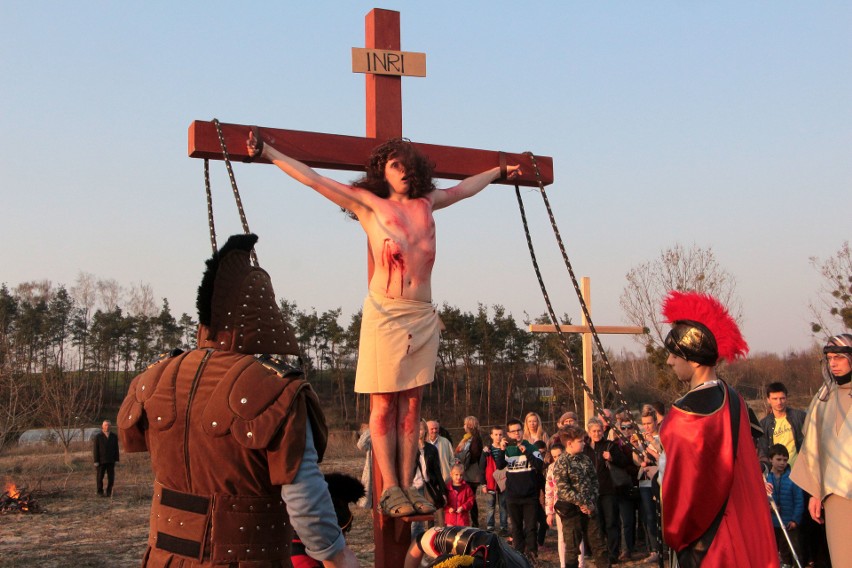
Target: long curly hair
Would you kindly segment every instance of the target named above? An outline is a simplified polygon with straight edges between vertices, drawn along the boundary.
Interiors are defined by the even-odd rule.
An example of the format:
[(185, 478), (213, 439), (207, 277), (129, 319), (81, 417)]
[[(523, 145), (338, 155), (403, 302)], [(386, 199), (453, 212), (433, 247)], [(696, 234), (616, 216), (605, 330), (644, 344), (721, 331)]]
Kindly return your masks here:
[(423, 197), (427, 195), (436, 189), (433, 179), (434, 171), (434, 165), (422, 154), (415, 148), (409, 140), (402, 138), (395, 138), (387, 141), (373, 150), (366, 165), (366, 172), (363, 177), (355, 181), (352, 185), (370, 191), (379, 197), (386, 198), (390, 196), (390, 188), (385, 178), (385, 167), (390, 158), (395, 158), (404, 165), (409, 185), (409, 197), (413, 199)]

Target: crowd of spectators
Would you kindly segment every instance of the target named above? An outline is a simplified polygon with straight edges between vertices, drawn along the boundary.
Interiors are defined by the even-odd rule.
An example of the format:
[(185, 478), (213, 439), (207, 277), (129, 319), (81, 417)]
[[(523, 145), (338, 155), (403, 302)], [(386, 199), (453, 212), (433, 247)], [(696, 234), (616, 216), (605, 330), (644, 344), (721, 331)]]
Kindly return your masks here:
[[(461, 437), (454, 445), (451, 434), (436, 420), (421, 422), (420, 455), (414, 484), (438, 509), (434, 523), (438, 526), (473, 526), (497, 533), (534, 562), (541, 547), (547, 546), (548, 528), (555, 529), (560, 568), (583, 567), (585, 557), (593, 556), (598, 567), (642, 559), (654, 563), (664, 554), (660, 523), (659, 461), (662, 451), (659, 434), (666, 407), (661, 402), (651, 402), (635, 408), (602, 409), (582, 427), (577, 413), (567, 410), (554, 424), (555, 433), (548, 435), (542, 418), (533, 411), (504, 425), (481, 428), (476, 416), (465, 417)], [(760, 422), (764, 433), (755, 440), (766, 481), (766, 489), (779, 513), (774, 519), (781, 566), (793, 565), (793, 549), (804, 566), (830, 566), (823, 527), (807, 514), (809, 496), (790, 479), (790, 472), (802, 447), (805, 412), (787, 405), (787, 388), (778, 381), (766, 386), (766, 413)], [(476, 498), (480, 493), (485, 507), (481, 516)], [(426, 525), (415, 526), (414, 533), (425, 531)]]

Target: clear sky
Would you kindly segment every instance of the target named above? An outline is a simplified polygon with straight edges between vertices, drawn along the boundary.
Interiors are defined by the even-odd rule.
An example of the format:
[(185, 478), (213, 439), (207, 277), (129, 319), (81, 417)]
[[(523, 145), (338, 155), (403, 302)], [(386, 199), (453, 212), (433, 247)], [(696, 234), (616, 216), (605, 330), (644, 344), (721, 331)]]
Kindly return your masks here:
[[(194, 311), (194, 296), (209, 249), (201, 160), (187, 158), (187, 127), (198, 119), (362, 136), (365, 132), (364, 76), (351, 73), (350, 48), (364, 46), (364, 17), (373, 6), (401, 11), (402, 50), (427, 53), (427, 78), (403, 78), (404, 134), (415, 141), (553, 156), (556, 182), (548, 191), (576, 273), (592, 277), (594, 319), (598, 325), (626, 324), (618, 302), (628, 269), (678, 243), (713, 248), (721, 265), (735, 276), (743, 306), (744, 332), (754, 351), (782, 352), (810, 346), (808, 305), (821, 285), (808, 257), (828, 257), (849, 238), (852, 171), (852, 4), (845, 2), (604, 2), (398, 1), (162, 2), (24, 2), (0, 0), (0, 209), (0, 281), (11, 285), (46, 278), (70, 287), (81, 271), (124, 284), (149, 283), (158, 297), (168, 297), (175, 315)], [(360, 228), (330, 204), (270, 166), (237, 164), (235, 169), (252, 229), (262, 237), (257, 252), (278, 293), (305, 309), (357, 311), (366, 292), (365, 241)], [(473, 199), (437, 213), (438, 253), (433, 284), (434, 300), (474, 312), (478, 302), (503, 305), (518, 318), (544, 312), (511, 188), (495, 185)], [(558, 311), (577, 316), (580, 311), (551, 235), (539, 196), (524, 189), (542, 266)], [(222, 162), (212, 163), (219, 241), (239, 227)], [(603, 339), (616, 350), (631, 343)], [(336, 171), (335, 178), (350, 181), (355, 175)]]

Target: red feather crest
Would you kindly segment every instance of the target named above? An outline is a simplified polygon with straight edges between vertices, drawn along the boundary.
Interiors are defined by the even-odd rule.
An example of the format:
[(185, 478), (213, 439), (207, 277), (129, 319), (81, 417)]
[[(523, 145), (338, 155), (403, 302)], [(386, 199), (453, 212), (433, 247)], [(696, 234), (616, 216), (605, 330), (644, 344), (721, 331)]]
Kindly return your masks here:
[(737, 358), (743, 358), (749, 351), (748, 345), (743, 337), (737, 324), (725, 307), (716, 299), (710, 295), (693, 292), (670, 291), (663, 302), (662, 313), (667, 323), (672, 323), (679, 320), (690, 320), (698, 322), (708, 328), (715, 338), (720, 359), (731, 361)]

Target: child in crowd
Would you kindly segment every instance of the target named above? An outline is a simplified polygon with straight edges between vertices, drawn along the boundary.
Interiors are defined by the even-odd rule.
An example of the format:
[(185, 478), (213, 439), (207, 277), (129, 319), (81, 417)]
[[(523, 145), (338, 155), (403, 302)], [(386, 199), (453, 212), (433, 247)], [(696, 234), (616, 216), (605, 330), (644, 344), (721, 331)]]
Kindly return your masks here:
[(475, 497), (472, 488), (463, 480), (464, 472), (464, 467), (460, 464), (455, 464), (451, 469), (450, 475), (451, 479), (447, 484), (447, 493), (445, 513), (445, 522), (447, 526), (470, 526), (470, 510), (472, 509)]
[(553, 464), (553, 475), (557, 489), (554, 509), (561, 519), (563, 537), (565, 545), (565, 552), (560, 564), (566, 568), (579, 568), (578, 555), (580, 551), (580, 544), (584, 540), (591, 550), (597, 568), (610, 568), (610, 563), (607, 545), (601, 528), (596, 509), (599, 495), (598, 477), (591, 459), (583, 453), (585, 442), (585, 432), (578, 425), (564, 427), (560, 432), (560, 440), (566, 451)]
[[(555, 433), (556, 439), (550, 448), (550, 452), (551, 462), (547, 469), (545, 489), (545, 509), (547, 525), (556, 528), (558, 540), (557, 547), (559, 558), (560, 568), (565, 568), (565, 545), (564, 536), (562, 532), (562, 523), (561, 518), (556, 513), (554, 508), (557, 501), (557, 489), (556, 482), (553, 476), (555, 462), (564, 452), (564, 448), (558, 437), (560, 432)], [(578, 564), (579, 568), (584, 568), (584, 559), (583, 546), (581, 542), (578, 558)]]
[[(780, 511), (780, 515), (798, 557), (799, 554), (799, 527), (804, 509), (804, 499), (803, 490), (796, 486), (790, 478), (789, 455), (788, 449), (782, 444), (776, 444), (770, 447), (768, 454), (772, 468), (766, 477), (766, 488)], [(793, 566), (793, 559), (790, 547), (784, 535), (777, 516), (773, 514), (772, 520), (778, 549), (782, 565)]]

